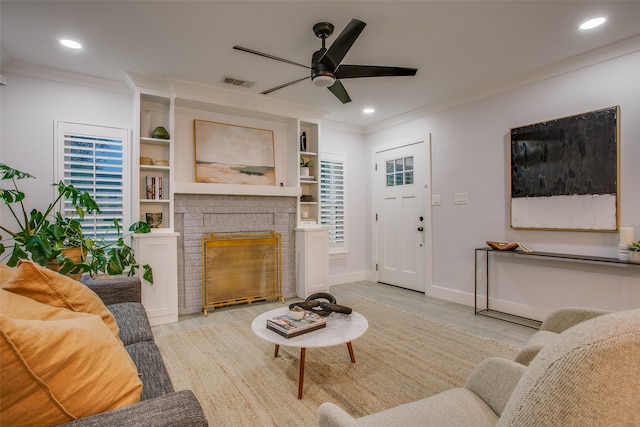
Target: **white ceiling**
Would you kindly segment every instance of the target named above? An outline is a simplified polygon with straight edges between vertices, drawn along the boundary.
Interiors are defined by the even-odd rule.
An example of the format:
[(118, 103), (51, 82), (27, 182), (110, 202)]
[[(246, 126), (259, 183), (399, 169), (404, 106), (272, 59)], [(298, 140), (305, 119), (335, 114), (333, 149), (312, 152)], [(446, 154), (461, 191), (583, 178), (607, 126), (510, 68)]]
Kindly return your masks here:
[[(419, 68), (416, 76), (351, 79), (342, 81), (354, 102), (342, 105), (328, 90), (314, 87), (310, 79), (264, 96), (307, 105), (328, 112), (327, 119), (364, 127), (418, 109), (451, 103), (487, 89), (501, 87), (557, 65), (584, 53), (627, 39), (637, 51), (640, 31), (640, 1), (278, 1), (1, 1), (0, 5), (1, 41), (1, 65), (5, 72), (35, 65), (121, 81), (125, 81), (125, 71), (179, 79), (255, 94), (283, 83), (306, 76), (306, 69), (233, 50), (236, 44), (304, 64), (310, 63), (311, 54), (322, 45), (311, 30), (315, 22), (328, 21), (335, 25), (335, 33), (327, 42), (327, 47), (353, 17), (368, 24), (343, 61), (349, 64), (402, 66)], [(596, 16), (606, 16), (605, 25), (589, 32), (576, 30), (581, 21)], [(58, 45), (58, 38), (75, 38), (85, 46), (81, 51), (70, 51)], [(252, 88), (231, 86), (221, 82), (225, 76), (256, 82)], [(364, 106), (375, 107), (376, 113), (368, 116), (361, 113)]]

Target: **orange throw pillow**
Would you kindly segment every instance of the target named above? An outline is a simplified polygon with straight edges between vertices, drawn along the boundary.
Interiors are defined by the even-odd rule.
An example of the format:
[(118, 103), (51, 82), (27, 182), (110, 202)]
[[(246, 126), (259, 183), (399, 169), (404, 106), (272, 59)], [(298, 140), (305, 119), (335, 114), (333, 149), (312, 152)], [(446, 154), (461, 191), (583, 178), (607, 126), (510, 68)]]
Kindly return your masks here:
[(0, 290), (0, 417), (3, 425), (28, 425), (49, 426), (71, 421), (78, 418), (130, 405), (139, 401), (142, 387), (136, 368), (124, 347), (97, 315), (77, 312), (44, 304), (11, 292)]
[(6, 281), (8, 280), (10, 276), (14, 273), (15, 269), (12, 268), (4, 264), (0, 263), (0, 285), (1, 285)]
[(27, 297), (39, 302), (55, 307), (68, 309), (72, 311), (99, 315), (119, 341), (119, 330), (114, 317), (95, 293), (85, 285), (75, 280), (44, 267), (38, 265), (31, 261), (21, 260), (18, 265), (13, 275), (2, 285), (2, 289)]

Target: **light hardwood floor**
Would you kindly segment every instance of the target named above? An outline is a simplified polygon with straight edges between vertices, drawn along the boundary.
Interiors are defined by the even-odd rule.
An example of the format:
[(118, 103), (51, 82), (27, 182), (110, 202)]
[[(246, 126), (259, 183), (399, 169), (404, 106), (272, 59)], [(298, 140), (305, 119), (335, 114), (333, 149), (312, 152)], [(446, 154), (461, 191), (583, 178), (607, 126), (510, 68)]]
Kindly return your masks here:
[[(446, 301), (426, 296), (417, 292), (383, 284), (365, 281), (331, 286), (330, 293), (335, 296), (338, 304), (345, 303), (351, 300), (364, 299), (381, 302), (397, 308), (468, 332), (477, 335), (518, 348), (524, 345), (534, 333), (535, 329), (483, 316), (475, 315), (472, 307)], [(240, 320), (252, 319), (263, 312), (283, 305), (280, 301), (267, 301), (226, 307), (209, 311), (207, 318), (201, 313), (180, 316), (179, 322), (165, 325), (153, 326), (153, 332), (156, 336), (175, 332)], [(286, 304), (301, 300), (298, 298), (287, 299)]]

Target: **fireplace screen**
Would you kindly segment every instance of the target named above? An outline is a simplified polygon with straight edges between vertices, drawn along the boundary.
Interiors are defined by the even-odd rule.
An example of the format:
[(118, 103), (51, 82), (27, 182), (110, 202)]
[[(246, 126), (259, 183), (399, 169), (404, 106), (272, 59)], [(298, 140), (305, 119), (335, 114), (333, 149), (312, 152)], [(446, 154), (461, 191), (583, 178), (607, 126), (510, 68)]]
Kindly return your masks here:
[(281, 233), (272, 232), (260, 234), (212, 234), (202, 238), (203, 253), (202, 298), (203, 312), (207, 316), (207, 309), (222, 306), (271, 299), (282, 299), (281, 274)]

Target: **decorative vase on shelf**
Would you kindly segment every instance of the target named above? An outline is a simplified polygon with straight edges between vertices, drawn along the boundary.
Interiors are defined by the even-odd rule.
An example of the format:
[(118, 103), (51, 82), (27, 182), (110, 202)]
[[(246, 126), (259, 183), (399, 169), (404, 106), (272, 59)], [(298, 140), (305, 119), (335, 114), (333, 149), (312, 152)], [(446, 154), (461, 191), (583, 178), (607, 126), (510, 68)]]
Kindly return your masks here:
[(309, 167), (300, 167), (300, 173), (301, 177), (309, 177)]
[(302, 152), (306, 152), (307, 150), (307, 140), (306, 133), (304, 130), (301, 134), (300, 139), (300, 151)]
[(152, 138), (165, 139), (169, 139), (170, 137), (169, 133), (168, 132), (164, 127), (158, 126), (153, 130), (151, 134)]
[(629, 251), (628, 254), (628, 258), (629, 262), (635, 263), (639, 263), (640, 265), (640, 252), (636, 251)]

